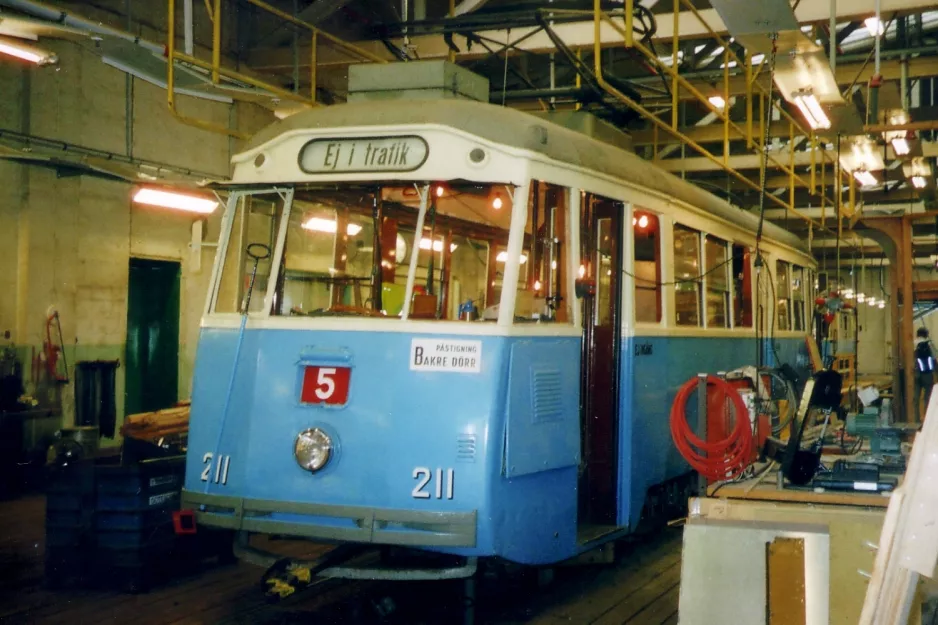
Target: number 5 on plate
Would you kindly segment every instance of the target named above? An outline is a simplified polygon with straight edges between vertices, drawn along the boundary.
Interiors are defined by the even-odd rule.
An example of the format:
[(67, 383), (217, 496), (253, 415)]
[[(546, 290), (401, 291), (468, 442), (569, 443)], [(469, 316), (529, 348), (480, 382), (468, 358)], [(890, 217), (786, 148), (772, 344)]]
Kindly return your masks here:
[(350, 368), (344, 367), (330, 367), (306, 366), (304, 372), (300, 402), (310, 404), (343, 405), (347, 403), (350, 383)]

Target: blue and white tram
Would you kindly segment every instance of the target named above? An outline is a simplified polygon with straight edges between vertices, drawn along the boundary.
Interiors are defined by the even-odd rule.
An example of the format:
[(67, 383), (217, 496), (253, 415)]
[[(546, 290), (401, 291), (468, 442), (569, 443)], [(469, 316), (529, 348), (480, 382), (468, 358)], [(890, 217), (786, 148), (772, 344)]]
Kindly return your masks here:
[[(560, 561), (634, 529), (664, 498), (679, 496), (689, 469), (671, 444), (667, 412), (677, 387), (690, 376), (754, 363), (759, 348), (767, 358), (800, 365), (811, 306), (814, 262), (796, 237), (768, 224), (761, 245), (762, 289), (755, 287), (755, 218), (625, 150), (521, 111), (468, 101), (397, 101), (339, 105), (296, 114), (261, 132), (234, 160), (234, 172), (198, 346), (184, 500), (203, 525), (316, 539), (405, 546), (465, 556), (497, 556), (526, 565)], [(766, 349), (759, 333), (773, 337)]]

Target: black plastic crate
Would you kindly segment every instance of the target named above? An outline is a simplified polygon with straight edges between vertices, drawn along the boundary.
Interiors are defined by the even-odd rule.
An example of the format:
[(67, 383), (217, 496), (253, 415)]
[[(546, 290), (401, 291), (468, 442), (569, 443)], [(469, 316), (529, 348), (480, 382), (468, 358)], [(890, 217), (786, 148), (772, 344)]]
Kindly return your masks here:
[(87, 582), (90, 563), (93, 561), (92, 550), (84, 546), (65, 546), (45, 545), (44, 577), (46, 585), (51, 588), (59, 588), (70, 582), (82, 584)]
[(47, 495), (62, 494), (93, 494), (95, 483), (95, 465), (89, 461), (83, 461), (68, 466), (50, 470), (47, 477), (46, 490)]
[(145, 551), (150, 548), (163, 547), (171, 547), (175, 537), (174, 528), (171, 523), (134, 531), (99, 531), (95, 533), (95, 543), (100, 549), (111, 550), (140, 550)]
[(151, 459), (123, 466), (99, 466), (96, 473), (98, 495), (136, 494), (147, 493), (158, 494), (181, 489), (185, 468), (185, 456), (175, 456), (174, 457)]
[(155, 526), (172, 522), (172, 509), (164, 508), (155, 508), (146, 510), (113, 511), (105, 510), (99, 511), (95, 516), (95, 531), (128, 531), (141, 530)]
[(96, 503), (97, 512), (141, 512), (153, 510), (175, 510), (179, 508), (181, 492), (177, 490), (163, 493), (153, 494), (146, 492), (131, 494), (120, 494), (114, 495), (99, 493)]
[(46, 509), (45, 523), (47, 528), (82, 528), (89, 529), (93, 527), (94, 517), (94, 513), (93, 508), (89, 507), (78, 509)]

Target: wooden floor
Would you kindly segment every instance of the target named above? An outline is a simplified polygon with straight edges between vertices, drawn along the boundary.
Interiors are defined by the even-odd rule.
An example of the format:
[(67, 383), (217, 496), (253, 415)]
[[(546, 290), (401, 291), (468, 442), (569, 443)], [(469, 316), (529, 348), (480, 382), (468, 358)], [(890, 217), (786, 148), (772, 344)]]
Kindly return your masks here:
[[(44, 497), (30, 496), (13, 501), (0, 502), (0, 623), (116, 623), (138, 625), (153, 623), (262, 623), (266, 624), (321, 623), (405, 623), (412, 625), (461, 622), (462, 583), (456, 582), (387, 583), (330, 581), (273, 605), (266, 603), (258, 583), (262, 570), (243, 563), (225, 566), (209, 564), (200, 571), (139, 595), (76, 589), (53, 591), (43, 588)], [(535, 572), (530, 569), (509, 570), (498, 575), (483, 575), (478, 583), (477, 622), (498, 625), (537, 623), (546, 625), (595, 624), (664, 625), (676, 624), (680, 574), (681, 538), (679, 530), (670, 530), (647, 539), (617, 546), (617, 564), (558, 568), (550, 585), (538, 584)], [(374, 605), (394, 606), (389, 615), (380, 620)], [(326, 547), (303, 543), (310, 554), (323, 551)], [(299, 556), (295, 544), (290, 553)]]

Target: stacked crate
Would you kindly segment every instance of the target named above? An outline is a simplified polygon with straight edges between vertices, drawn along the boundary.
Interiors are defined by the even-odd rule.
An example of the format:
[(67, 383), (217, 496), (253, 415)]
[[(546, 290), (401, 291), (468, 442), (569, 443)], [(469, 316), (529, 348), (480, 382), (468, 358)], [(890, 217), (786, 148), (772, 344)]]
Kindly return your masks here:
[(73, 464), (57, 469), (47, 488), (45, 565), (47, 585), (57, 587), (69, 581), (83, 581), (93, 546), (94, 509), (95, 505), (94, 464), (87, 462)]
[(97, 578), (105, 582), (111, 579), (126, 590), (135, 591), (146, 590), (151, 581), (168, 573), (172, 562), (176, 544), (172, 515), (179, 507), (185, 464), (184, 456), (146, 460), (126, 466), (98, 466), (96, 472), (96, 497), (94, 527), (95, 556), (94, 567)]

